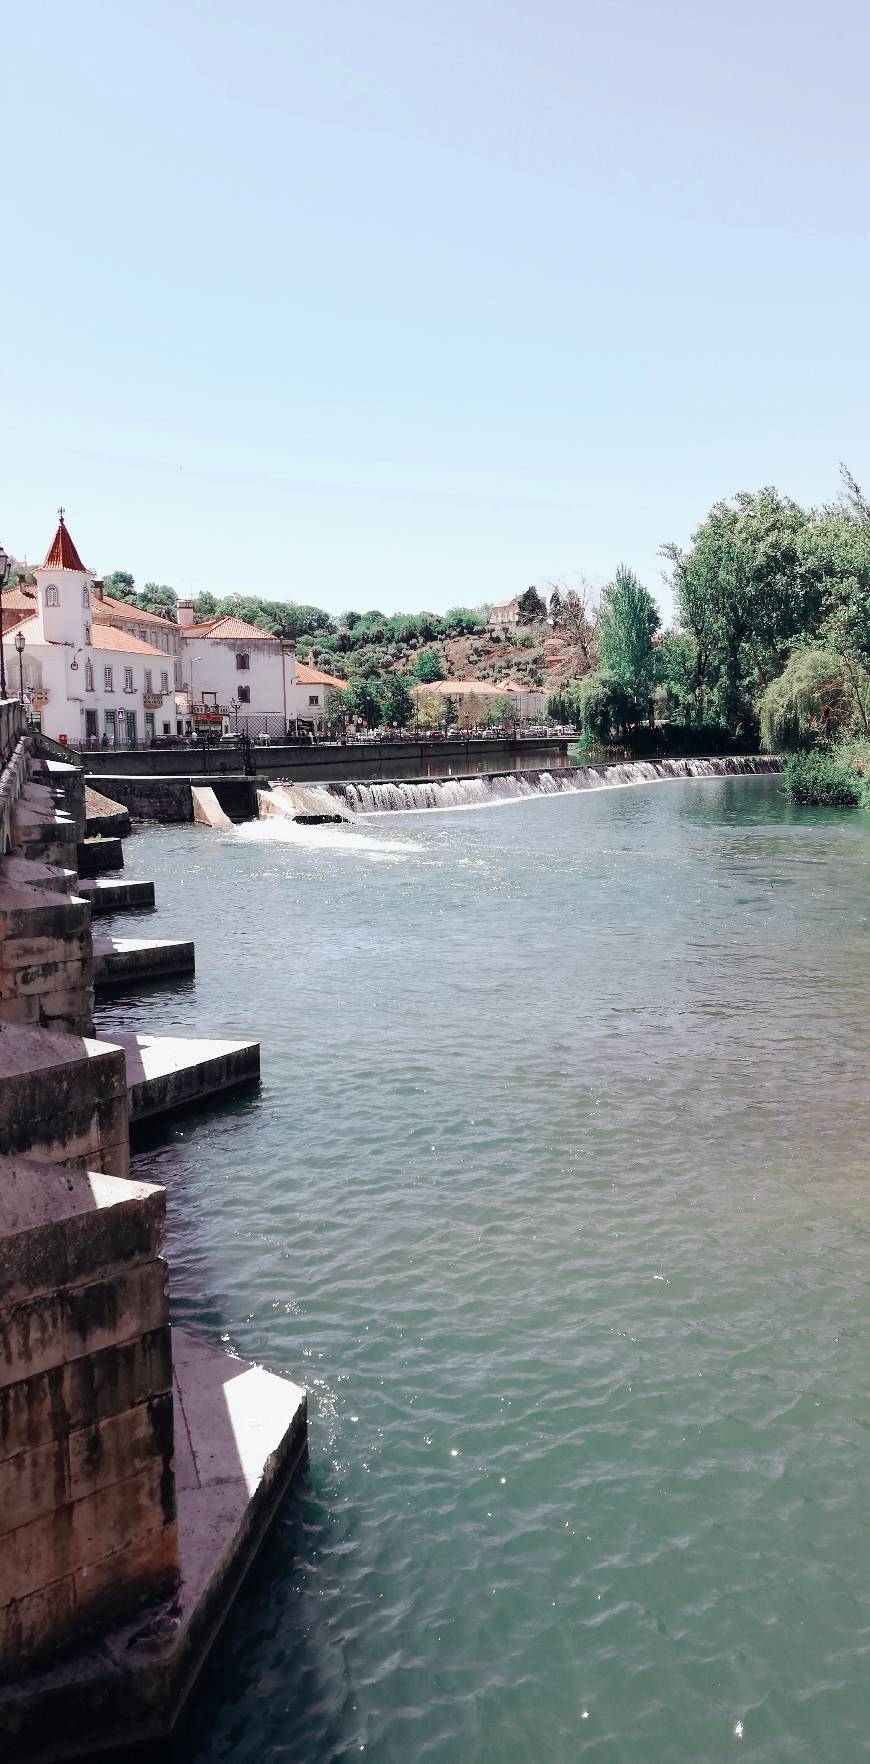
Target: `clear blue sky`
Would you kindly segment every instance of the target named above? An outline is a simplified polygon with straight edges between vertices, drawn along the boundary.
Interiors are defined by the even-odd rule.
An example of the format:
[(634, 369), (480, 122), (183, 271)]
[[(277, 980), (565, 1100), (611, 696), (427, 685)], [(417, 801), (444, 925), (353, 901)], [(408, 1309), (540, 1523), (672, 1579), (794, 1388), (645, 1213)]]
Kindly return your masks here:
[(584, 574), (603, 579), (625, 557), (661, 597), (659, 543), (685, 539), (716, 497), (771, 481), (805, 501), (834, 495), (840, 456), (869, 480), (867, 9), (859, 4), (530, 0), (318, 0), (317, 5), (260, 0), (34, 4), (4, 9), (1, 542), (16, 553), (42, 557), (61, 500), (86, 562), (191, 589), (259, 591), (342, 609), (441, 607), (509, 596), (530, 582)]

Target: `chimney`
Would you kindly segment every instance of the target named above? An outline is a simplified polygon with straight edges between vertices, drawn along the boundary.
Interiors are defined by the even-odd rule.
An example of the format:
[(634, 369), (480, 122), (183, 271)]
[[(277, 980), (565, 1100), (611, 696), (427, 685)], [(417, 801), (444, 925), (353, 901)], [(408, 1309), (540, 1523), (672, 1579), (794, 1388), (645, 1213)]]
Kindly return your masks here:
[(94, 601), (102, 601), (104, 597), (104, 585), (102, 580), (96, 578), (92, 581), (91, 590), (91, 594)]
[(193, 602), (189, 600), (179, 600), (177, 603), (177, 622), (180, 627), (184, 627), (191, 626), (194, 622), (194, 611)]

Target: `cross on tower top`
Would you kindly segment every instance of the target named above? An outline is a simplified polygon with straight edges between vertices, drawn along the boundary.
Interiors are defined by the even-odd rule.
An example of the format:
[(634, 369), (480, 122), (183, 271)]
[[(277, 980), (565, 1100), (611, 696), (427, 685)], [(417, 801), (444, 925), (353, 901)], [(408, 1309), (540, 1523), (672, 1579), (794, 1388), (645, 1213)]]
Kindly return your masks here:
[(64, 523), (65, 510), (63, 506), (59, 506), (58, 511), (59, 519), (61, 524), (65, 524)]

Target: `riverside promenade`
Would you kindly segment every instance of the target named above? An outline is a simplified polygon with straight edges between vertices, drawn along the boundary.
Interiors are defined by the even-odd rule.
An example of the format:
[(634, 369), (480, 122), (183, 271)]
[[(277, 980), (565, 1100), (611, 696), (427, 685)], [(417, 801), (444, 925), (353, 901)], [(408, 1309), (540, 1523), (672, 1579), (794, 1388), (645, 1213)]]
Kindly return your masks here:
[[(155, 899), (148, 880), (118, 882), (129, 819), (122, 808), (86, 792), (82, 770), (28, 728), (18, 702), (0, 702), (0, 1542), (0, 1755), (6, 1764), (53, 1764), (168, 1737), (279, 1503), (307, 1450), (307, 1408), (302, 1388), (169, 1325), (171, 1273), (164, 1251), (165, 1190), (130, 1178), (130, 1133), (137, 1122), (258, 1081), (259, 1044), (128, 1034), (108, 1038), (94, 1034), (94, 991), (111, 985), (168, 984), (195, 964), (190, 940), (93, 937), (91, 916)], [(113, 874), (101, 900), (104, 866)]]

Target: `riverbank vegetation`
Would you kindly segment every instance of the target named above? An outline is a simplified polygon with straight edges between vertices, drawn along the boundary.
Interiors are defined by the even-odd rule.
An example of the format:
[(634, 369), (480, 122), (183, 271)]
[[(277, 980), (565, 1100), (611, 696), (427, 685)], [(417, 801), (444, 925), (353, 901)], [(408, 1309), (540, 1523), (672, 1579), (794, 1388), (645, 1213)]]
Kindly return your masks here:
[(809, 511), (771, 487), (716, 504), (685, 550), (673, 544), (662, 547), (675, 607), (675, 628), (661, 633), (655, 602), (624, 566), (603, 593), (596, 628), (597, 666), (558, 695), (558, 711), (571, 715), (591, 740), (624, 743), (632, 752), (650, 752), (657, 724), (667, 729), (666, 751), (691, 751), (700, 729), (713, 748), (725, 742), (795, 754), (786, 774), (786, 787), (795, 802), (867, 801), (865, 754), (870, 750), (870, 505), (845, 467), (840, 501)]

